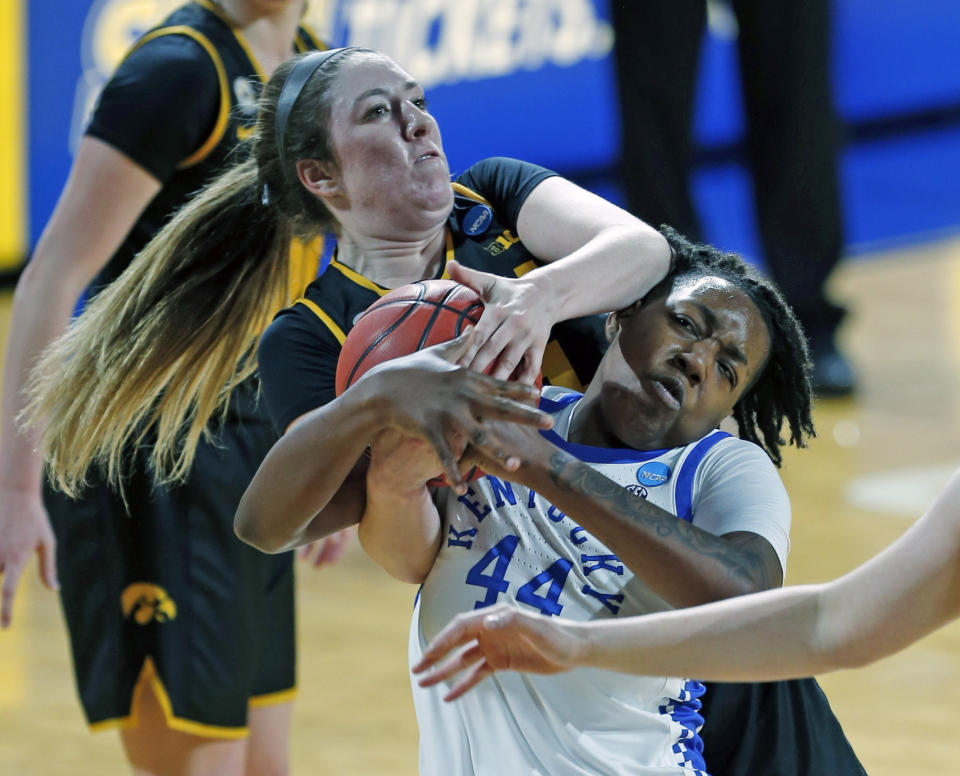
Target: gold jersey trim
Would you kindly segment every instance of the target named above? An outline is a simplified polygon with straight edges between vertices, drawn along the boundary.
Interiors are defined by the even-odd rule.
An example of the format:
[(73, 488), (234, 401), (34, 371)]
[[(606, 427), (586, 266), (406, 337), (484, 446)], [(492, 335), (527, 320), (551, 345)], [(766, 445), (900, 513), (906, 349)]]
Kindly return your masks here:
[(382, 287), (360, 274), (346, 265), (333, 258), (330, 263), (329, 267), (338, 271), (354, 283), (375, 292), (381, 297), (391, 290)]
[(243, 50), (254, 68), (255, 73), (263, 84), (268, 80), (264, 70), (253, 52), (244, 35), (236, 28), (231, 25), (231, 30), (238, 44)]
[[(254, 67), (255, 73), (264, 84), (268, 79), (264, 70), (242, 32), (237, 27), (234, 21), (223, 13), (220, 8), (208, 0), (193, 0), (199, 5), (217, 16), (227, 24), (242, 49)], [(320, 43), (321, 38), (317, 36), (311, 28), (302, 23), (298, 25), (294, 40), (294, 47), (298, 54), (312, 49), (311, 41), (302, 36), (304, 31), (317, 43), (317, 50), (326, 50), (326, 46)]]
[(530, 260), (519, 265), (514, 268), (515, 275), (519, 278), (538, 267), (537, 262)]
[(328, 328), (341, 346), (345, 342), (346, 336), (342, 329), (336, 324), (330, 316), (326, 313), (314, 302), (302, 296), (293, 303), (296, 304), (302, 304), (313, 312)]
[[(333, 258), (330, 262), (328, 270), (333, 269), (340, 272), (349, 280), (362, 287), (370, 290), (382, 297), (393, 289), (383, 288), (346, 265)], [(294, 304), (302, 304), (312, 311), (328, 328), (342, 346), (346, 338), (345, 332), (316, 303), (305, 297), (295, 300)], [(441, 277), (449, 280), (448, 263), (455, 258), (452, 234), (448, 227), (445, 231), (445, 245), (444, 268)]]
[(193, 0), (199, 5), (214, 14), (224, 22), (230, 29), (239, 45), (246, 55), (253, 66), (255, 73), (262, 82), (266, 82), (266, 77), (263, 70), (242, 33), (238, 29), (233, 19), (229, 17), (216, 5), (208, 0)]
[[(340, 261), (334, 256), (330, 263), (330, 268), (335, 269), (353, 282), (382, 296), (394, 289), (385, 288), (368, 279)], [(445, 233), (445, 244), (444, 267), (441, 277), (445, 279), (449, 279), (447, 264), (455, 258), (452, 233), (447, 227)]]
[(297, 688), (294, 687), (287, 690), (250, 697), (248, 702), (249, 708), (259, 708), (289, 702), (295, 698), (297, 693)]
[[(301, 20), (299, 24), (295, 42), (299, 53), (304, 53), (309, 50), (313, 50), (314, 45), (318, 51), (323, 51), (329, 48), (313, 27)], [(304, 33), (308, 34), (309, 38), (304, 37)]]
[[(167, 725), (171, 729), (198, 736), (209, 738), (236, 740), (248, 737), (250, 729), (246, 726), (238, 727), (220, 726), (197, 722), (176, 716), (173, 712), (172, 704), (164, 685), (158, 674), (152, 658), (146, 657), (134, 692), (135, 696), (148, 682), (151, 686), (163, 712)], [(106, 729), (117, 728), (127, 729), (137, 727), (139, 723), (136, 712), (132, 710), (128, 716), (101, 721), (89, 725), (90, 730), (95, 732)], [(254, 707), (272, 702), (279, 703), (289, 699), (296, 690), (292, 689), (263, 696), (252, 696), (248, 701), (249, 706)], [(261, 698), (271, 698), (275, 696), (290, 696), (279, 700), (262, 702)], [(136, 707), (131, 701), (131, 710)]]
[(452, 182), (451, 185), (454, 191), (455, 192), (476, 201), (492, 207), (491, 203), (479, 193), (457, 182)]
[(154, 30), (139, 40), (126, 56), (128, 56), (151, 40), (168, 35), (181, 35), (191, 38), (201, 46), (210, 57), (216, 70), (220, 95), (220, 106), (218, 116), (211, 134), (201, 146), (178, 165), (178, 169), (188, 168), (202, 161), (222, 139), (227, 127), (230, 109), (229, 87), (224, 66), (219, 54), (207, 37), (191, 27), (184, 25), (175, 25)]
[(455, 258), (452, 233), (449, 228), (446, 230), (445, 241), (445, 250), (444, 269), (441, 278), (444, 279), (450, 279), (448, 266), (449, 262)]
[(571, 389), (581, 393), (584, 391), (584, 387), (580, 382), (575, 371), (563, 351), (559, 343), (555, 340), (548, 343), (543, 354), (541, 369), (542, 374), (549, 375), (551, 384)]

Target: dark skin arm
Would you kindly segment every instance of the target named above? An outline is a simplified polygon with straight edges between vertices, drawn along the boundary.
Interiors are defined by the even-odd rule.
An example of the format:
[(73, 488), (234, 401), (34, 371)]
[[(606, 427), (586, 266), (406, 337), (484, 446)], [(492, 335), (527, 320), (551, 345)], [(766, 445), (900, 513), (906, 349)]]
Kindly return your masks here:
[(377, 411), (360, 391), (346, 393), (338, 400), (308, 414), (296, 422), (268, 453), (241, 499), (235, 516), (234, 529), (239, 538), (264, 552), (281, 552), (331, 534), (358, 521), (364, 507), (363, 488), (339, 487), (348, 482), (363, 483), (362, 454), (374, 431)]
[(425, 442), (433, 448), (448, 479), (458, 487), (463, 487), (458, 464), (459, 453), (449, 440), (457, 430), (469, 437), (481, 424), (481, 418), (505, 420), (545, 428), (551, 426), (551, 418), (528, 404), (537, 391), (531, 386), (498, 380), (466, 369), (454, 363), (471, 343), (471, 333), (457, 339), (377, 366), (333, 401), (301, 417), (270, 450), (241, 499), (235, 518), (235, 530), (240, 538), (268, 554), (285, 551), (333, 533), (360, 520), (366, 505), (364, 451), (383, 430), (392, 429)]
[[(498, 423), (486, 424), (486, 438), (473, 437), (473, 447), (481, 456), (481, 465), (488, 473), (526, 485), (543, 496), (606, 545), (658, 595), (678, 609), (777, 587), (782, 583), (782, 571), (775, 549), (761, 536), (745, 531), (716, 536), (695, 526), (637, 496), (548, 441), (538, 433)], [(507, 449), (520, 459), (519, 469), (508, 472), (496, 463)]]

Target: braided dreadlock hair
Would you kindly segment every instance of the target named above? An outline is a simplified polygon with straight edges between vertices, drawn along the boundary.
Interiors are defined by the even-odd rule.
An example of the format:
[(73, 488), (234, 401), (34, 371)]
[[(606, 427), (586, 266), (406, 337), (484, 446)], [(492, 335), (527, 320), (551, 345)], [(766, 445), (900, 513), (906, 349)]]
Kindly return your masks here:
[[(733, 413), (741, 438), (758, 444), (779, 468), (782, 461), (780, 447), (789, 443), (799, 447), (806, 447), (806, 438), (815, 436), (812, 414), (813, 397), (810, 376), (812, 364), (805, 336), (800, 323), (776, 286), (736, 254), (722, 251), (710, 245), (693, 243), (665, 224), (659, 229), (671, 246), (674, 258), (670, 274), (647, 294), (647, 299), (667, 294), (680, 280), (708, 276), (720, 277), (744, 291), (759, 309), (770, 333), (771, 344), (769, 356), (763, 368), (734, 407)], [(789, 441), (781, 435), (785, 419), (789, 430)]]

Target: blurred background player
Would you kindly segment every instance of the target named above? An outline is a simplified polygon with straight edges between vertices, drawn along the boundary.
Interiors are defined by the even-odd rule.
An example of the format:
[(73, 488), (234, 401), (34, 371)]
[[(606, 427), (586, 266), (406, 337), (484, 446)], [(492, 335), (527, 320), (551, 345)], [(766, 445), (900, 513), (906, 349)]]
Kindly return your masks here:
[[(160, 227), (220, 169), (244, 154), (240, 143), (252, 130), (260, 88), (273, 69), (294, 52), (322, 47), (300, 23), (303, 0), (200, 0), (184, 5), (140, 38), (103, 89), (57, 206), (17, 287), (3, 383), (3, 425), (0, 446), (0, 568), (3, 572), (2, 623), (9, 626), (17, 584), (26, 560), (36, 549), (46, 585), (60, 586), (81, 702), (91, 727), (118, 726), (131, 767), (138, 773), (182, 774), (284, 773), (287, 768), (287, 741), (295, 679), (292, 560), (289, 555), (269, 558), (252, 551), (232, 535), (233, 514), (240, 495), (276, 435), (257, 402), (254, 380), (239, 389), (215, 441), (204, 441), (190, 480), (175, 488), (156, 490), (144, 450), (124, 462), (126, 509), (119, 496), (93, 470), (77, 501), (48, 489), (41, 503), (41, 463), (32, 438), (18, 433), (13, 422), (22, 407), (26, 372), (40, 351), (65, 328), (77, 299), (86, 286), (91, 298), (113, 281)], [(316, 273), (318, 256), (298, 251), (290, 282), (301, 287)], [(323, 557), (334, 557), (344, 537), (336, 537)]]
[[(788, 582), (817, 581), (839, 575), (896, 538), (956, 466), (956, 446), (943, 421), (956, 411), (957, 344), (955, 318), (957, 243), (948, 237), (956, 231), (958, 125), (956, 121), (957, 68), (950, 67), (948, 37), (956, 28), (957, 6), (949, 0), (916, 6), (835, 2), (830, 15), (837, 41), (833, 86), (848, 129), (843, 185), (851, 259), (833, 273), (835, 292), (857, 312), (841, 339), (858, 366), (861, 403), (821, 403), (815, 411), (821, 435), (806, 454), (786, 453), (783, 474), (796, 514)], [(336, 40), (379, 45), (432, 66), (415, 65), (445, 131), (445, 150), (455, 171), (491, 152), (533, 160), (576, 178), (586, 164), (599, 164), (604, 175), (615, 165), (615, 100), (611, 99), (608, 39), (591, 54), (576, 46), (597, 24), (582, 0), (534, 0), (480, 5), (472, 26), (446, 23), (463, 17), (459, 0), (429, 4), (439, 23), (438, 37), (421, 35), (425, 25), (396, 23), (425, 6), (403, 0), (378, 0), (376, 15), (361, 15), (366, 0), (311, 2), (308, 17), (324, 30), (323, 5), (350, 13), (351, 30)], [(309, 772), (415, 773), (416, 727), (403, 668), (411, 602), (406, 585), (388, 585), (357, 548), (333, 575), (302, 575), (302, 634), (293, 758)], [(132, 9), (159, 8), (163, 2), (43, 0), (2, 4), (0, 30), (10, 42), (30, 40), (21, 67), (15, 63), (16, 45), (4, 46), (4, 84), (21, 78), (29, 92), (29, 110), (0, 112), (0, 133), (16, 159), (31, 160), (29, 181), (10, 172), (5, 187), (17, 191), (32, 220), (20, 230), (34, 241), (53, 208), (71, 159), (64, 142), (78, 79), (112, 71), (118, 56), (153, 21), (131, 25)], [(16, 627), (0, 634), (0, 723), (8, 733), (0, 741), (0, 761), (25, 774), (61, 773), (81, 761), (99, 773), (122, 771), (119, 749), (85, 731), (78, 718), (57, 599), (42, 595), (31, 572), (19, 587)], [(935, 770), (957, 756), (948, 722), (960, 713), (957, 701), (942, 693), (943, 671), (957, 662), (955, 624), (863, 672), (836, 672), (824, 678), (825, 687), (870, 773), (898, 776), (924, 767)], [(748, 248), (738, 230), (750, 226), (747, 180), (737, 164), (724, 164), (726, 111), (740, 111), (732, 92), (734, 43), (711, 21), (703, 76), (697, 136), (705, 146), (693, 180), (705, 231), (718, 244)], [(571, 98), (596, 121), (572, 123), (552, 119), (550, 136), (521, 129), (568, 113)], [(505, 37), (495, 53), (489, 48), (494, 19), (534, 34)], [(550, 24), (530, 27), (538, 8), (563, 9)], [(8, 131), (16, 116), (29, 131), (29, 147)], [(503, 119), (512, 99), (538, 108)], [(0, 292), (0, 327), (8, 320), (12, 294)], [(891, 704), (906, 681), (911, 688), (911, 704)], [(10, 14), (22, 5), (23, 26), (9, 25)], [(458, 57), (436, 56), (455, 39)], [(375, 620), (377, 640), (361, 638)], [(348, 721), (363, 715), (363, 733)], [(601, 20), (608, 3), (595, 0)], [(356, 745), (360, 735), (378, 746)], [(525, 12), (503, 16), (504, 6)], [(0, 218), (9, 202), (0, 196)]]

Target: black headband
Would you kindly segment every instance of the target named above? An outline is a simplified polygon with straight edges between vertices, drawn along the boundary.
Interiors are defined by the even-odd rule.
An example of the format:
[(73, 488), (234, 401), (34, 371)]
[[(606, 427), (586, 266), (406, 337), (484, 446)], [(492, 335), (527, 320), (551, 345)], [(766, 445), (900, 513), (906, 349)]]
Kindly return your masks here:
[(276, 141), (280, 164), (285, 165), (285, 135), (290, 114), (304, 86), (317, 69), (330, 59), (355, 47), (343, 47), (330, 49), (323, 51), (313, 52), (301, 58), (293, 68), (283, 85), (277, 105), (275, 119)]

